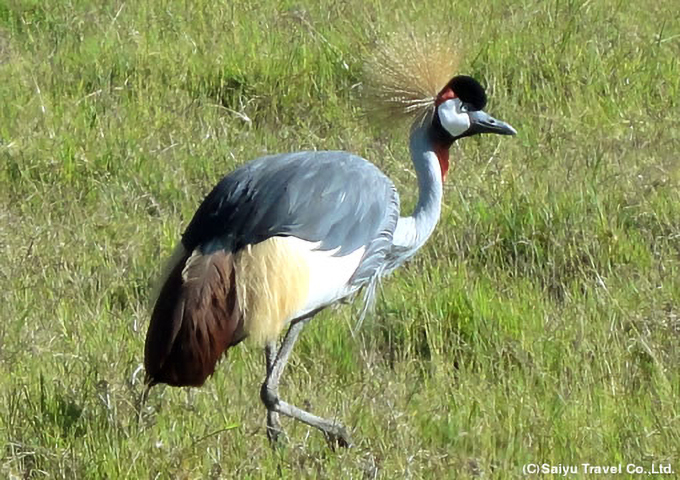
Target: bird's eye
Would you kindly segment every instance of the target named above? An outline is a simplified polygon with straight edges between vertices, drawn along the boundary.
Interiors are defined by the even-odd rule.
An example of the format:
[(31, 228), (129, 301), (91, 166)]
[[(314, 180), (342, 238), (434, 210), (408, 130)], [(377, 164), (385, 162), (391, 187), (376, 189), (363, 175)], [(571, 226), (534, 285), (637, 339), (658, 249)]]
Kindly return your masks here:
[(462, 113), (464, 113), (468, 111), (468, 107), (464, 104), (461, 104), (459, 108), (459, 111)]

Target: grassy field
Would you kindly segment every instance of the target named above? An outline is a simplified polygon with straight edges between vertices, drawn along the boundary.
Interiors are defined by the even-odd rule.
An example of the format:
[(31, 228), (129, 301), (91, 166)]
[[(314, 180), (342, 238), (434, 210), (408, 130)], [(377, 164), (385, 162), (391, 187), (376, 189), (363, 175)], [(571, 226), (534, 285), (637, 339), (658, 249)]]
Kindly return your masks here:
[[(569, 465), (669, 464), (680, 473), (680, 23), (676, 1), (486, 0), (407, 2), (380, 0), (271, 1), (257, 7), (246, 1), (139, 2), (0, 0), (0, 438), (0, 476), (6, 478), (520, 478), (527, 462)], [(410, 168), (405, 131), (368, 123), (361, 113), (362, 64), (377, 39), (408, 25), (449, 30), (466, 44), (461, 71), (479, 78), (489, 91), (488, 111), (519, 129), (518, 137), (469, 139), (454, 146), (440, 227), (417, 258), (385, 282), (376, 308), (355, 339), (350, 333), (358, 305), (324, 311), (303, 333), (282, 383), (282, 397), (347, 424), (357, 447), (333, 452), (318, 432), (284, 419), (290, 441), (279, 451), (268, 447), (259, 389), (264, 373), (262, 350), (250, 343), (233, 350), (204, 388), (191, 390), (156, 387), (143, 407), (141, 365), (153, 280), (203, 196), (224, 173), (262, 153), (309, 149), (343, 149), (358, 153), (379, 165), (397, 183), (406, 213), (416, 203), (415, 178)]]

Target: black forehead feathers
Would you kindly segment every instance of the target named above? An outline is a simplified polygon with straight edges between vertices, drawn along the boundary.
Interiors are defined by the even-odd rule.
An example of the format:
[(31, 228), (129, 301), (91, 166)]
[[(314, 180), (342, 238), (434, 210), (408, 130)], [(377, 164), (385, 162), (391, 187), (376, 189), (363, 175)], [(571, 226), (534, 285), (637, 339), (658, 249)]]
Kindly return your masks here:
[(453, 78), (448, 85), (458, 98), (463, 102), (472, 106), (475, 111), (483, 109), (487, 102), (486, 94), (484, 88), (473, 78), (469, 76), (461, 75)]

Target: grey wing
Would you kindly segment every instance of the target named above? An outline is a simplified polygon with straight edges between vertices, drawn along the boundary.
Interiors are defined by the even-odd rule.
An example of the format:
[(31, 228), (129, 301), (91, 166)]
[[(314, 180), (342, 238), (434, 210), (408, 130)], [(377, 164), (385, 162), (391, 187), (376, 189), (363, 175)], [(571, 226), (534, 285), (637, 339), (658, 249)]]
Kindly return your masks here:
[(204, 200), (183, 235), (183, 244), (190, 251), (198, 247), (205, 253), (220, 249), (235, 252), (247, 245), (258, 243), (274, 236), (293, 236), (312, 242), (320, 242), (319, 250), (338, 250), (333, 255), (344, 256), (362, 247), (366, 248), (360, 265), (350, 282), (354, 284), (362, 284), (380, 272), (391, 243), (399, 212), (399, 199), (393, 184), (378, 168), (362, 158), (343, 152), (325, 152), (301, 152), (259, 158), (224, 177)]

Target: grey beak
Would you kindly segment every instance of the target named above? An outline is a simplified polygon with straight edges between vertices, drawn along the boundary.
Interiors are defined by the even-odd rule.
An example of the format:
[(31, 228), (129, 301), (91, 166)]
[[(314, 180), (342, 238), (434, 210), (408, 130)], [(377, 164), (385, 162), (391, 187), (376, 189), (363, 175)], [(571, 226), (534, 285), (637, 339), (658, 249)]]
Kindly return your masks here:
[(485, 133), (490, 133), (504, 135), (516, 135), (517, 131), (509, 124), (494, 118), (485, 112), (480, 110), (478, 111), (470, 112), (469, 116), (471, 124), (468, 131), (470, 135)]

